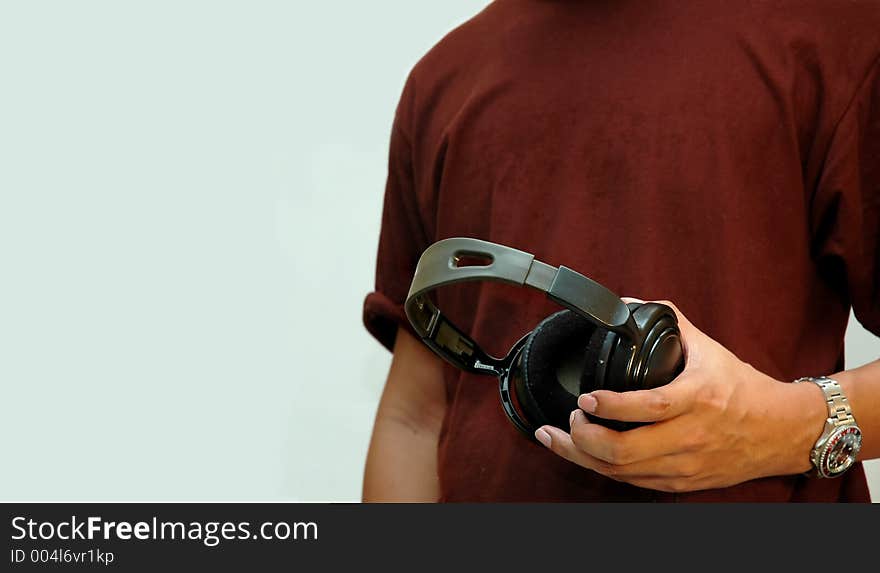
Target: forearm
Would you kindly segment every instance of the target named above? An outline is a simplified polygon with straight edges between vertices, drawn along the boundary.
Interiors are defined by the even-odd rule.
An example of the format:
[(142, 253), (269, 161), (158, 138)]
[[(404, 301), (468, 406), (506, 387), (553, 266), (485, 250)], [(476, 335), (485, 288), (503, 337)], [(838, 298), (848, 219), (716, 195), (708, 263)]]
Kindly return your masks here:
[(364, 479), (363, 502), (436, 502), (439, 497), (439, 484), (437, 472), (437, 452), (439, 431), (410, 423), (394, 416), (380, 413), (377, 417), (367, 458)]
[(405, 330), (401, 329), (397, 335), (390, 372), (379, 404), (365, 467), (363, 490), (363, 502), (433, 502), (439, 499), (439, 484), (437, 466), (438, 441), (446, 409), (446, 397), (442, 362)]

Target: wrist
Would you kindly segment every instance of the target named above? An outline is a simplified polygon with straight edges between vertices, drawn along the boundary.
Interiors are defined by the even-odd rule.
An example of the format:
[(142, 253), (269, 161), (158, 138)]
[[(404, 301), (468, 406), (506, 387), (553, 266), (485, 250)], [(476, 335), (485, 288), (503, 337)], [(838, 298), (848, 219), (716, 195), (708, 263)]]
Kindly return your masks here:
[(785, 422), (785, 440), (782, 458), (784, 462), (783, 475), (801, 474), (811, 471), (813, 467), (810, 457), (813, 448), (822, 433), (828, 413), (825, 397), (821, 389), (813, 383), (782, 383), (783, 409), (782, 418)]

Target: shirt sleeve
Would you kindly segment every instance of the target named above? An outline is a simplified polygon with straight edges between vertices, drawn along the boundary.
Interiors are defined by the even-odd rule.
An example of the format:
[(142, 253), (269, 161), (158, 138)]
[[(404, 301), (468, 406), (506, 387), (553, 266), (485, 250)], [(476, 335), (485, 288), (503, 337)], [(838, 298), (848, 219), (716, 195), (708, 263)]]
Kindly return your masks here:
[(378, 248), (374, 290), (366, 296), (363, 308), (363, 322), (367, 330), (387, 349), (393, 350), (398, 325), (404, 328), (417, 337), (405, 314), (404, 304), (419, 257), (429, 243), (421, 221), (417, 198), (416, 179), (411, 141), (405, 130), (407, 91), (406, 87), (392, 125), (389, 148), (388, 167)]
[(821, 267), (835, 276), (848, 296), (855, 316), (866, 329), (880, 336), (880, 60), (877, 60), (864, 79), (837, 125), (826, 159), (823, 172), (811, 208), (814, 252)]

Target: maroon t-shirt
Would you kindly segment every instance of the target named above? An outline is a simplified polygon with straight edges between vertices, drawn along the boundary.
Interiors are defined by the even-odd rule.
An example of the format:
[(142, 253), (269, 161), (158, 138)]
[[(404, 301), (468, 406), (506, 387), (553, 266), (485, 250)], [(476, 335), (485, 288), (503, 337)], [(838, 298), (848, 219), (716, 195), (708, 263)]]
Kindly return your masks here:
[[(573, 268), (623, 296), (673, 300), (695, 325), (756, 368), (782, 381), (843, 369), (844, 336), (851, 307), (864, 327), (880, 335), (880, 3), (873, 1), (698, 2), (499, 0), (445, 37), (412, 69), (400, 100), (390, 139), (390, 158), (374, 291), (366, 297), (363, 319), (371, 334), (391, 349), (398, 324), (410, 329), (402, 308), (418, 257), (429, 244), (452, 235), (480, 238), (532, 252), (541, 261)], [(869, 495), (861, 465), (833, 481), (787, 476), (755, 480), (726, 489), (671, 495), (642, 489), (608, 479), (565, 460), (520, 435), (502, 413), (495, 378), (465, 374), (446, 364), (448, 407), (438, 449), (442, 501), (584, 501), (619, 500), (866, 501)], [(437, 290), (437, 302), (446, 315), (495, 355), (502, 355), (525, 333), (558, 307), (535, 291), (491, 283), (467, 283)]]

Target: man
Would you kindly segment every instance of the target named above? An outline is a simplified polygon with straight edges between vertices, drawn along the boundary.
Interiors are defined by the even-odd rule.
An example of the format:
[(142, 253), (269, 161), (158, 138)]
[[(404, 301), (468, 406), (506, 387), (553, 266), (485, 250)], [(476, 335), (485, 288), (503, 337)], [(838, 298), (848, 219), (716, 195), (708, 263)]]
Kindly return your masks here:
[[(811, 456), (829, 415), (825, 391), (836, 405), (848, 402), (847, 420), (856, 420), (863, 436), (860, 460), (880, 456), (880, 361), (845, 371), (842, 343), (851, 307), (864, 326), (880, 335), (880, 40), (880, 4), (872, 1), (672, 2), (499, 0), (442, 40), (412, 69), (393, 124), (375, 291), (365, 299), (364, 325), (395, 354), (377, 415), (365, 471), (364, 500), (438, 501), (868, 501), (868, 490), (860, 463), (835, 478), (814, 477)], [(685, 372), (662, 389), (618, 394), (601, 390), (581, 397), (568, 428), (541, 427), (535, 435), (545, 448), (523, 439), (503, 415), (494, 383), (445, 364), (414, 337), (402, 308), (419, 254), (434, 241), (451, 236), (476, 237), (522, 249), (549, 263), (571, 267), (620, 293), (676, 305), (686, 354)], [(443, 313), (498, 355), (557, 307), (527, 291), (493, 284), (466, 284), (437, 291)], [(583, 410), (609, 419), (656, 422), (625, 433), (587, 422)], [(789, 383), (804, 376), (829, 376), (833, 382)]]

